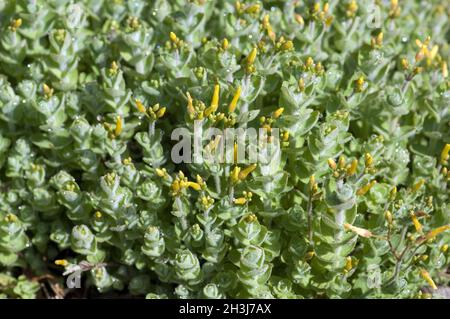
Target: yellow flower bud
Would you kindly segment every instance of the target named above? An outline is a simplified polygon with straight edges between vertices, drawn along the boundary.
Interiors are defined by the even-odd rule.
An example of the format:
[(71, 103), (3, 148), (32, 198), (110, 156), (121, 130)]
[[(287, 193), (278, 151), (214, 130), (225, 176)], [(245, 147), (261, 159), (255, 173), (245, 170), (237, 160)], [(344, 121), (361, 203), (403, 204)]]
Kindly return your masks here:
[(94, 218), (100, 219), (102, 217), (102, 213), (100, 211), (96, 211), (94, 215), (96, 217)]
[(16, 215), (10, 213), (6, 215), (4, 219), (5, 221), (10, 223), (15, 222), (19, 219), (18, 218)]
[(171, 187), (173, 192), (177, 193), (180, 189), (180, 185), (179, 181), (175, 180), (172, 184)]
[(257, 54), (257, 49), (255, 46), (255, 49), (254, 47), (248, 56), (247, 59), (247, 63), (248, 65), (252, 65), (255, 61)]
[(229, 46), (229, 42), (227, 38), (225, 38), (222, 40), (222, 44), (221, 46), (223, 50), (227, 50), (227, 49)]
[(423, 227), (421, 223), (419, 221), (417, 217), (414, 213), (411, 213), (410, 215), (415, 228), (418, 233), (422, 233), (422, 229)]
[(139, 112), (144, 113), (146, 112), (146, 108), (145, 107), (140, 100), (137, 99), (135, 100), (136, 106)]
[(116, 137), (120, 135), (122, 131), (122, 121), (121, 116), (117, 116), (116, 119), (116, 125), (115, 129), (114, 134)]
[(295, 19), (298, 24), (303, 25), (304, 25), (304, 21), (303, 17), (299, 14), (295, 14)]
[(412, 190), (414, 192), (416, 192), (424, 185), (425, 181), (424, 179), (420, 179), (418, 182), (413, 185)]
[(365, 195), (377, 182), (378, 181), (374, 180), (357, 190), (356, 194), (360, 196)]
[(292, 49), (293, 49), (294, 46), (292, 41), (291, 40), (287, 40), (289, 41), (284, 42), (281, 47), (282, 50), (284, 51), (288, 51)]
[(156, 114), (158, 118), (160, 118), (164, 116), (166, 109), (166, 107), (161, 107), (163, 108), (160, 108)]
[(408, 70), (409, 68), (409, 63), (407, 59), (406, 58), (402, 58), (401, 61), (401, 65), (404, 70)]
[(23, 21), (21, 20), (23, 19), (20, 18), (16, 19), (12, 20), (12, 21), (10, 25), (9, 29), (14, 32), (21, 26)]
[(243, 197), (239, 197), (241, 198), (234, 199), (234, 203), (237, 205), (244, 205), (247, 201), (247, 199)]
[(331, 158), (330, 157), (327, 161), (328, 165), (333, 171), (337, 169), (337, 165), (335, 161)]
[(156, 168), (155, 170), (156, 174), (160, 177), (165, 177), (166, 173), (166, 171), (167, 170), (163, 169)]
[(284, 109), (285, 108), (281, 107), (279, 108), (275, 111), (274, 112), (273, 114), (273, 118), (278, 119), (282, 114), (284, 111)]
[(343, 168), (345, 167), (346, 161), (344, 156), (342, 155), (341, 155), (338, 160), (338, 167), (342, 169)]
[(231, 179), (231, 180), (233, 183), (237, 183), (239, 180), (239, 175), (241, 168), (239, 166), (235, 166), (230, 175)]
[(239, 180), (245, 180), (250, 173), (256, 169), (257, 165), (255, 164), (251, 164), (246, 168), (239, 172)]
[(218, 107), (219, 97), (220, 88), (219, 84), (216, 84), (214, 87), (213, 97), (212, 98), (210, 107), (205, 110), (205, 115), (208, 116), (216, 111)]
[(59, 259), (54, 261), (55, 265), (61, 266), (65, 267), (69, 265), (69, 262), (67, 260), (63, 259)]
[(346, 262), (344, 268), (347, 272), (351, 270), (353, 268), (352, 259), (349, 255), (347, 258), (346, 256)]
[(443, 77), (446, 78), (448, 77), (448, 66), (446, 61), (443, 61), (441, 66), (442, 72)]
[(171, 41), (175, 43), (179, 42), (178, 41), (178, 38), (176, 34), (174, 32), (170, 32), (169, 36)]
[(312, 67), (314, 63), (314, 61), (311, 57), (307, 57), (306, 61), (305, 62), (305, 66), (308, 68)]
[(300, 92), (303, 92), (305, 89), (305, 82), (303, 78), (300, 78), (298, 82), (298, 88)]
[(356, 173), (358, 166), (358, 160), (356, 159), (354, 159), (350, 165), (347, 170), (347, 175), (350, 176), (354, 175)]
[(238, 86), (232, 100), (229, 105), (228, 109), (229, 113), (233, 113), (235, 111), (237, 104), (238, 101), (240, 97), (241, 91), (241, 86)]
[(449, 159), (450, 145), (450, 144), (446, 144), (443, 149), (440, 156), (440, 160), (442, 165), (445, 165), (448, 159)]
[(386, 211), (385, 213), (385, 217), (389, 224), (392, 224), (393, 219), (392, 214), (390, 211)]
[(189, 114), (193, 114), (195, 113), (195, 109), (193, 105), (193, 100), (189, 92), (186, 92), (186, 94), (188, 101), (187, 109)]
[(46, 97), (49, 98), (52, 96), (54, 91), (53, 88), (49, 87), (48, 85), (44, 83), (43, 86), (43, 90)]
[(371, 154), (370, 153), (366, 153), (365, 156), (365, 166), (367, 167), (371, 167), (373, 163), (373, 158)]
[(202, 190), (201, 189), (201, 187), (198, 183), (192, 182), (188, 182), (188, 187), (190, 187), (195, 190), (198, 191)]

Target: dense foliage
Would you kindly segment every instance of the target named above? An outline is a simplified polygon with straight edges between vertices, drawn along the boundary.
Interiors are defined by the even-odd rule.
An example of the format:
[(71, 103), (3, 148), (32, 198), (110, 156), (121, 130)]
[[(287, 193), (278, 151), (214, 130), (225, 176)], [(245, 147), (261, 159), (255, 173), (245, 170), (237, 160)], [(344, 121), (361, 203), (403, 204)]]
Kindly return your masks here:
[[(204, 0), (191, 1), (1, 0), (0, 5), (0, 296), (14, 298), (43, 296), (42, 287), (50, 297), (58, 293), (50, 287), (66, 288), (65, 275), (81, 274), (81, 288), (155, 298), (392, 298), (431, 297), (420, 288), (448, 284), (450, 210), (449, 206), (450, 84), (448, 75), (450, 26), (448, 6), (441, 0), (256, 1)], [(205, 128), (261, 127), (281, 130), (282, 155), (279, 165), (243, 163), (173, 163), (171, 130), (182, 127), (192, 132), (195, 119)], [(213, 152), (219, 141), (204, 141), (205, 148)]]

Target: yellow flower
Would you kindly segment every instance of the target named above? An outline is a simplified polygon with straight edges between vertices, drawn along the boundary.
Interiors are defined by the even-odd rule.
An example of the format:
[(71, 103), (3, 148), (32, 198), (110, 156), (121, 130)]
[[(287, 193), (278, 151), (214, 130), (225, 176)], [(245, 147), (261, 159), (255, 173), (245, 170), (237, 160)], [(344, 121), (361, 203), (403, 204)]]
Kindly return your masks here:
[(239, 180), (243, 180), (246, 179), (249, 174), (256, 169), (257, 165), (255, 164), (251, 164), (246, 168), (240, 171), (239, 174)]
[(410, 215), (415, 228), (418, 233), (422, 233), (423, 226), (422, 226), (417, 217), (414, 213), (411, 213)]
[(354, 226), (348, 223), (344, 223), (344, 228), (345, 230), (349, 230), (355, 233), (360, 236), (365, 238), (369, 238), (373, 236), (373, 235), (369, 230), (362, 228)]
[(444, 78), (447, 78), (448, 76), (448, 69), (447, 62), (443, 61), (441, 66), (442, 70), (442, 74)]
[(445, 231), (450, 229), (450, 225), (446, 225), (439, 227), (429, 232), (425, 235), (425, 240), (429, 240), (434, 238), (435, 237), (439, 234)]
[(238, 86), (232, 100), (229, 105), (228, 109), (229, 113), (233, 113), (235, 111), (237, 104), (238, 101), (240, 97), (241, 93), (241, 86)]
[(158, 118), (160, 118), (164, 116), (166, 109), (166, 107), (163, 107), (159, 109), (156, 114)]
[(197, 183), (195, 182), (189, 182), (187, 183), (189, 188), (190, 186), (193, 189), (197, 191), (200, 191), (201, 190), (201, 186)]
[(219, 97), (220, 88), (219, 84), (215, 84), (214, 89), (213, 96), (211, 102), (210, 107), (205, 110), (205, 115), (208, 116), (216, 111), (218, 107)]
[(377, 182), (378, 181), (374, 180), (357, 190), (356, 194), (361, 196), (366, 194)]
[(420, 272), (421, 277), (430, 285), (432, 289), (438, 289), (436, 285), (433, 280), (429, 274), (425, 269), (421, 269)]

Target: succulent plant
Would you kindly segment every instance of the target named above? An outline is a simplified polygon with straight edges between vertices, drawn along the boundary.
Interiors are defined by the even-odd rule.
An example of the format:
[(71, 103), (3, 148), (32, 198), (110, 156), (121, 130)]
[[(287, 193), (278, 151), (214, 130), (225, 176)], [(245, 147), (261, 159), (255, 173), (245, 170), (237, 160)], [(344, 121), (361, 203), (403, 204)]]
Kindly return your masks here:
[[(113, 291), (152, 298), (435, 298), (439, 294), (427, 293), (421, 288), (448, 284), (450, 228), (449, 183), (450, 147), (449, 10), (442, 1), (299, 0), (243, 1), (226, 0), (122, 1), (16, 1), (0, 2), (0, 297), (31, 298), (43, 296), (38, 282), (50, 276), (64, 286), (66, 276), (81, 275), (81, 287), (106, 295)], [(251, 130), (267, 134), (247, 149), (240, 146), (241, 133), (227, 146), (226, 136), (214, 134), (194, 145), (198, 130)], [(274, 140), (279, 147), (271, 153)]]

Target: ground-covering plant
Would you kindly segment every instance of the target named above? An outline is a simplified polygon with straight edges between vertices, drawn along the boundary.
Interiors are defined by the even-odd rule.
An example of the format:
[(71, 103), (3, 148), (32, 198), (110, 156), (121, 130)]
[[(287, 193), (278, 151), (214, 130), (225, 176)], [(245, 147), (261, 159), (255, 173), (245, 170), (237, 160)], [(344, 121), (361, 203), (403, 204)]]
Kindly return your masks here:
[[(244, 1), (214, 0), (46, 1), (0, 0), (0, 296), (16, 299), (68, 294), (64, 275), (80, 281), (80, 290), (164, 298), (431, 298), (437, 285), (448, 285), (450, 226), (449, 193), (450, 112), (449, 49), (449, 7), (442, 0)], [(269, 135), (276, 128), (280, 129), (281, 154), (277, 165), (247, 162), (174, 162), (172, 132), (179, 127), (193, 135), (195, 122), (206, 128), (264, 128)], [(216, 151), (220, 142), (217, 137), (201, 145), (210, 152)], [(429, 285), (431, 293), (421, 291)]]

